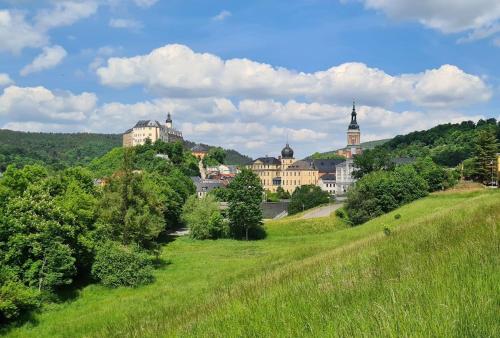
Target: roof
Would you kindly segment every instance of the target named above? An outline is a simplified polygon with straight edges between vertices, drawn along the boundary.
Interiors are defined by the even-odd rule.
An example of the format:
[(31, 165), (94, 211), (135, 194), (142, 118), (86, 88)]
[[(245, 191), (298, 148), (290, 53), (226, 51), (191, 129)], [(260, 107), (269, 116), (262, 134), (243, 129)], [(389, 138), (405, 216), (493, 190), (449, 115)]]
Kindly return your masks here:
[(314, 163), (307, 161), (303, 160), (299, 160), (291, 164), (286, 170), (315, 170)]
[(327, 181), (335, 181), (336, 179), (336, 175), (332, 173), (328, 173), (330, 174), (326, 174), (320, 177), (320, 180)]
[(219, 187), (223, 187), (224, 185), (223, 181), (218, 180), (204, 179), (206, 180), (196, 178), (192, 178), (194, 184), (195, 184), (197, 193), (198, 192), (209, 192), (214, 189)]
[(281, 165), (281, 161), (278, 159), (274, 157), (261, 157), (257, 159), (251, 163), (254, 163), (258, 161), (262, 162), (264, 164)]
[(344, 159), (314, 159), (316, 160), (312, 160), (312, 162), (314, 166), (319, 172), (320, 173), (334, 173), (337, 165), (345, 161)]
[(162, 127), (162, 126), (158, 121), (148, 120), (139, 120), (134, 127), (134, 128), (149, 127)]
[(191, 151), (194, 152), (208, 152), (208, 147), (204, 145), (200, 144), (196, 144), (195, 146), (191, 148)]
[(127, 130), (123, 133), (125, 134), (128, 134), (132, 132), (133, 132), (133, 128), (131, 128)]

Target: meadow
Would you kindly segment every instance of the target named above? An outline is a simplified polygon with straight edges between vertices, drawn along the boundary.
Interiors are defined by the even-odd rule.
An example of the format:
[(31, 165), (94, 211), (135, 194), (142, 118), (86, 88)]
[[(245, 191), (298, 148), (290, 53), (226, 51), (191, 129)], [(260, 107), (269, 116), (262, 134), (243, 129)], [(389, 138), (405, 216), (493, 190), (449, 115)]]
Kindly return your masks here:
[(133, 289), (127, 288), (110, 289), (97, 285), (84, 286), (72, 300), (47, 306), (30, 321), (2, 333), (14, 337), (215, 337), (384, 336), (388, 337), (411, 336), (493, 337), (500, 332), (500, 238), (500, 193), (491, 190), (436, 193), (356, 227), (350, 227), (334, 216), (304, 220), (297, 216), (266, 222), (267, 237), (263, 240), (246, 242), (232, 240), (198, 241), (183, 237), (167, 244), (162, 251), (163, 266), (156, 271), (156, 281), (152, 284)]

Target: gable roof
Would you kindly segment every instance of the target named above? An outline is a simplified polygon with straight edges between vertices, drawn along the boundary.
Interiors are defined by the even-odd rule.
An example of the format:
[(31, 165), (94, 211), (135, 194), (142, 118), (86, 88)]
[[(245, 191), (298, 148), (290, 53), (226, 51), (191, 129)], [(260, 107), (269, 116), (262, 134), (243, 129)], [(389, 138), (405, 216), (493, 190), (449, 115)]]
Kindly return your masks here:
[(335, 181), (336, 179), (336, 174), (331, 173), (327, 173), (329, 174), (326, 174), (320, 177), (320, 180), (325, 181)]
[(191, 151), (194, 152), (208, 152), (208, 147), (204, 145), (200, 144), (197, 144), (191, 148)]

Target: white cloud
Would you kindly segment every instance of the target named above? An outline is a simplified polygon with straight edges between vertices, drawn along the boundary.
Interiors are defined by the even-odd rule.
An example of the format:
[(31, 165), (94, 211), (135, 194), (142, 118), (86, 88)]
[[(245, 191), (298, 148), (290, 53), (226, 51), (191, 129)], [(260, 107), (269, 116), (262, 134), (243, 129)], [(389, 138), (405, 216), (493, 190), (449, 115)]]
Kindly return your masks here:
[(152, 6), (157, 3), (158, 0), (134, 0), (134, 3), (138, 6), (143, 8), (147, 8)]
[[(175, 44), (155, 49), (149, 54), (126, 58), (109, 58), (106, 66), (96, 69), (102, 84), (118, 88), (134, 85), (143, 85), (154, 93), (171, 97), (181, 97), (242, 96), (248, 98), (288, 98), (303, 97), (316, 102), (349, 102), (353, 97), (369, 105), (387, 106), (399, 102), (407, 102), (423, 106), (451, 106), (464, 105), (487, 100), (491, 97), (491, 90), (480, 77), (466, 73), (455, 66), (444, 65), (439, 68), (414, 74), (389, 75), (382, 70), (369, 67), (362, 63), (346, 63), (313, 73), (298, 72), (245, 59), (234, 59), (224, 60), (215, 55), (207, 53), (196, 53), (186, 46)], [(434, 87), (429, 84), (429, 77), (440, 84)]]
[(13, 81), (8, 74), (4, 73), (0, 73), (0, 87), (6, 86), (9, 85), (13, 83)]
[(141, 28), (142, 28), (142, 23), (136, 20), (131, 19), (115, 18), (111, 18), (109, 22), (109, 26), (113, 28), (124, 29), (128, 29), (137, 30)]
[(4, 89), (3, 93), (0, 97), (0, 116), (6, 116), (12, 122), (33, 122), (62, 124), (67, 123), (77, 123), (85, 120), (96, 107), (97, 98), (94, 94), (85, 92), (77, 95), (65, 91), (61, 92), (54, 92), (43, 87), (25, 87), (11, 86)]
[(25, 76), (31, 73), (39, 72), (48, 69), (52, 68), (56, 66), (66, 57), (67, 53), (65, 49), (60, 46), (56, 45), (51, 47), (44, 47), (42, 53), (35, 58), (32, 63), (25, 66), (20, 72), (21, 76)]
[(96, 13), (98, 5), (95, 1), (60, 1), (54, 3), (54, 8), (40, 10), (35, 17), (35, 24), (36, 28), (42, 31), (46, 31), (52, 28), (71, 25), (80, 20), (88, 17)]
[(212, 20), (217, 21), (222, 21), (231, 16), (232, 16), (232, 13), (226, 10), (222, 10), (220, 13), (213, 17), (212, 16)]
[(39, 10), (35, 16), (32, 23), (27, 21), (25, 13), (20, 11), (12, 10), (0, 10), (0, 51), (7, 51), (15, 54), (19, 53), (26, 48), (37, 48), (45, 46), (49, 43), (50, 39), (48, 35), (48, 30), (58, 27), (71, 25), (80, 20), (88, 17), (94, 14), (97, 10), (98, 4), (94, 1), (60, 1), (54, 3), (53, 7)]
[(498, 32), (498, 28), (500, 24), (500, 1), (496, 0), (424, 0), (420, 1), (408, 0), (361, 0), (367, 8), (383, 11), (390, 17), (399, 20), (412, 20), (417, 21), (426, 26), (440, 31), (447, 34), (454, 33), (471, 32), (468, 37), (459, 39), (460, 42), (466, 42), (488, 37)]
[(0, 51), (7, 51), (13, 53), (18, 53), (27, 47), (40, 47), (44, 45), (48, 42), (48, 37), (42, 32), (38, 31), (26, 22), (24, 13), (20, 12), (5, 10), (0, 10)]

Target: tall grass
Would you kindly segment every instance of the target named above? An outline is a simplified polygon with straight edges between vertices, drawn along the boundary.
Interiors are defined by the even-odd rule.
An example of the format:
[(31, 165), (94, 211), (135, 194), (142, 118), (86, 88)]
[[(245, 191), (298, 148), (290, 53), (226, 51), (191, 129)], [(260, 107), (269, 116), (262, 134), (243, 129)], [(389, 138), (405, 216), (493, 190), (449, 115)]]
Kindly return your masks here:
[(500, 220), (500, 193), (489, 191), (432, 195), (355, 228), (348, 228), (334, 217), (308, 220), (286, 219), (266, 223), (268, 237), (263, 241), (246, 242), (229, 240), (199, 241), (182, 238), (165, 247), (163, 258), (170, 263), (157, 272), (155, 284), (135, 289), (122, 288), (110, 290), (94, 285), (85, 288), (74, 301), (48, 307), (32, 322), (6, 332), (12, 336), (60, 337), (141, 336), (251, 337), (302, 336), (461, 336), (489, 337), (500, 333), (500, 269), (500, 238), (497, 230)]

